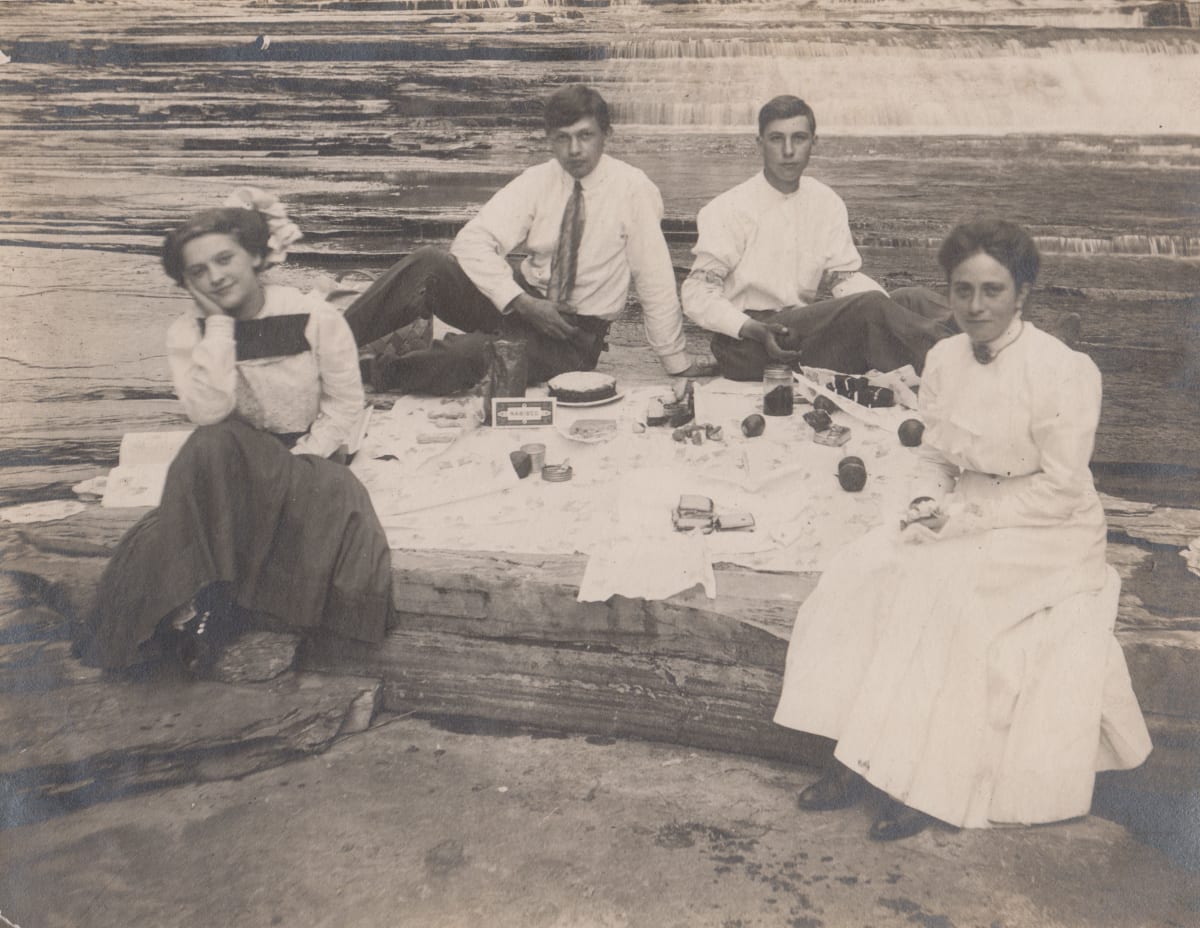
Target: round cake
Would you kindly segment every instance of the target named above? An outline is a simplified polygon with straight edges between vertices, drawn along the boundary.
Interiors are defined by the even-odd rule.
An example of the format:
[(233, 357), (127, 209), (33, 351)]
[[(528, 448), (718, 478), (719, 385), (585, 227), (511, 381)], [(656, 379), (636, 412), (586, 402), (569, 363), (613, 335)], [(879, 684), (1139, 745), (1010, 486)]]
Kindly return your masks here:
[(549, 380), (548, 385), (551, 395), (561, 402), (578, 404), (596, 402), (614, 397), (616, 393), (616, 382), (614, 378), (603, 373), (576, 371), (561, 374)]

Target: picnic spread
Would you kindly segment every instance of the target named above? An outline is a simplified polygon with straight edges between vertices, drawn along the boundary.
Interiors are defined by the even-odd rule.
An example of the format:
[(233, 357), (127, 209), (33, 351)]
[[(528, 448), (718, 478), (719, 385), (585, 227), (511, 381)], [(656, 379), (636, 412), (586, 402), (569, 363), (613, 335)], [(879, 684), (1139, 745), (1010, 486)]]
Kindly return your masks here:
[[(482, 426), (479, 398), (399, 396), (389, 410), (376, 410), (351, 468), (367, 488), (392, 548), (588, 555), (579, 600), (603, 600), (614, 594), (660, 600), (699, 584), (715, 597), (714, 564), (733, 564), (763, 571), (819, 571), (833, 551), (903, 509), (917, 461), (916, 449), (903, 446), (896, 432), (915, 406), (912, 372), (870, 376), (872, 384), (895, 390), (896, 406), (870, 408), (832, 391), (833, 372), (811, 370), (794, 379), (794, 415), (765, 415), (761, 434), (745, 435), (742, 421), (763, 411), (763, 385), (718, 379), (692, 386), (693, 418), (683, 425), (647, 425), (647, 417), (676, 398), (670, 384), (619, 385), (611, 399), (579, 405), (557, 404), (553, 426)], [(828, 443), (802, 416), (822, 396), (833, 429), (845, 430), (843, 443)], [(567, 480), (514, 466), (514, 454), (540, 444), (543, 467), (567, 466)], [(859, 491), (847, 491), (839, 482), (839, 461), (854, 456), (866, 477)], [(711, 502), (711, 513), (693, 512), (682, 530), (676, 517), (682, 496)], [(549, 396), (545, 387), (529, 387), (524, 398), (532, 404)]]

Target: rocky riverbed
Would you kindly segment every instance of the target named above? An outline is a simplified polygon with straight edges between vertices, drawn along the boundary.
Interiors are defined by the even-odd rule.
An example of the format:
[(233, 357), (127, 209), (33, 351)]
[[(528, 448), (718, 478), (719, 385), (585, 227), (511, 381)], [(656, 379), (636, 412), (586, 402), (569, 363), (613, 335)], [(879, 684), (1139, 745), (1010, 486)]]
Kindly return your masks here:
[(1195, 475), (1200, 273), (1196, 191), (1200, 189), (1200, 33), (1152, 5), (1091, 4), (1086, 12), (1048, 2), (952, 6), (920, 2), (777, 4), (764, 0), (727, 4), (413, 2), (156, 4), (153, 17), (140, 4), (110, 0), (68, 3), (35, 1), (8, 5), (0, 52), (0, 181), (5, 191), (0, 233), (0, 384), (8, 401), (0, 417), (0, 482), (7, 500), (62, 494), (57, 474), (38, 490), (22, 468), (114, 462), (114, 434), (167, 394), (159, 335), (178, 298), (153, 261), (164, 228), (242, 184), (259, 184), (280, 196), (307, 234), (287, 273), (301, 282), (319, 273), (372, 272), (421, 242), (445, 242), (478, 204), (514, 173), (545, 156), (537, 115), (546, 88), (572, 79), (593, 82), (612, 100), (617, 126), (609, 149), (646, 170), (662, 189), (676, 265), (687, 268), (696, 212), (706, 200), (756, 169), (753, 110), (769, 93), (800, 90), (816, 106), (821, 137), (809, 171), (845, 196), (868, 270), (888, 285), (939, 282), (933, 249), (952, 222), (978, 212), (1000, 212), (1032, 227), (1047, 256), (1033, 318), (1052, 326), (1070, 311), (1082, 316), (1084, 345), (1105, 371), (1106, 405), (1096, 456), (1101, 478), (1123, 492), (1173, 501)]
[[(1011, 2), (614, 3), (463, 0), (155, 3), (29, 0), (4, 6), (0, 87), (0, 504), (72, 497), (71, 486), (111, 467), (123, 432), (183, 424), (164, 369), (162, 331), (184, 304), (156, 264), (157, 245), (169, 224), (250, 182), (278, 194), (307, 234), (280, 277), (303, 286), (375, 271), (422, 242), (442, 242), (504, 180), (545, 156), (537, 117), (546, 88), (573, 79), (596, 83), (615, 106), (613, 153), (644, 168), (663, 191), (674, 263), (686, 269), (698, 207), (756, 169), (753, 109), (771, 93), (798, 90), (817, 107), (821, 137), (810, 171), (845, 196), (869, 272), (890, 286), (938, 282), (933, 248), (950, 223), (980, 211), (1003, 213), (1032, 227), (1047, 257), (1033, 318), (1051, 328), (1073, 311), (1106, 383), (1095, 467), (1101, 486), (1118, 498), (1197, 506), (1200, 249), (1200, 40), (1186, 4)], [(50, 574), (25, 569), (0, 592), (0, 627), (5, 797), (36, 797), (0, 843), (0, 916), (30, 924), (342, 923), (569, 925), (1062, 925), (1189, 924), (1200, 897), (1195, 881), (1106, 822), (970, 836), (930, 834), (893, 857), (863, 842), (861, 812), (804, 820), (785, 810), (809, 774), (791, 765), (643, 744), (449, 734), (412, 719), (360, 733), (382, 707), (461, 711), (473, 692), (453, 649), (471, 646), (483, 666), (512, 662), (481, 687), (533, 680), (552, 688), (583, 666), (617, 698), (622, 679), (576, 641), (566, 657), (493, 649), (433, 627), (441, 612), (398, 634), (379, 673), (419, 674), (420, 687), (357, 676), (277, 639), (255, 639), (223, 683), (130, 685), (98, 679), (66, 655), (63, 585), (84, 591), (125, 521), (101, 519), (84, 527), (5, 528), (0, 546), (6, 569), (33, 555), (57, 558)], [(1155, 719), (1158, 767), (1101, 787), (1096, 808), (1170, 849), (1177, 866), (1196, 866), (1195, 580), (1179, 557), (1196, 515), (1110, 502), (1110, 555), (1126, 581), (1121, 627)], [(655, 370), (631, 305), (604, 364), (634, 377)], [(445, 591), (426, 562), (399, 568), (462, 628), (479, 622), (454, 612), (480, 590)], [(646, 681), (691, 705), (682, 685), (636, 653)], [(405, 665), (409, 641), (438, 646), (438, 667)], [(216, 860), (229, 862), (218, 884), (186, 877)], [(728, 670), (714, 664), (689, 685), (729, 684)], [(486, 572), (460, 568), (463, 584), (492, 582)], [(596, 716), (587, 693), (563, 710)], [(623, 739), (644, 721), (611, 721)], [(560, 599), (568, 580), (545, 579)]]

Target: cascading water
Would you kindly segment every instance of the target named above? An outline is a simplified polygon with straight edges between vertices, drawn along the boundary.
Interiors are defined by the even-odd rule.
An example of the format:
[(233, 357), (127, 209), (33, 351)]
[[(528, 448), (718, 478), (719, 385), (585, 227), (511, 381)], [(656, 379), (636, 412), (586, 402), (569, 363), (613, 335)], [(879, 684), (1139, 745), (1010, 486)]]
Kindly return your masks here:
[(100, 174), (114, 164), (142, 165), (156, 145), (181, 146), (217, 175), (242, 167), (230, 151), (269, 157), (290, 176), (320, 175), (333, 158), (414, 180), (385, 198), (368, 197), (350, 209), (355, 227), (370, 219), (390, 228), (398, 207), (413, 221), (460, 222), (498, 182), (544, 154), (537, 118), (546, 89), (573, 80), (596, 85), (611, 103), (617, 131), (613, 151), (643, 167), (661, 188), (670, 220), (690, 224), (702, 204), (754, 167), (754, 118), (760, 104), (777, 92), (799, 93), (816, 107), (821, 137), (810, 172), (843, 193), (863, 243), (927, 248), (955, 218), (986, 206), (1036, 226), (1048, 249), (1085, 255), (1200, 256), (1195, 192), (1200, 164), (1200, 29), (1200, 5), (1145, 0), (525, 0), (206, 0), (202, 10), (184, 0), (162, 0), (150, 15), (138, 0), (95, 0), (87, 5), (27, 0), (6, 20), (8, 63), (0, 71), (0, 117), (15, 145), (46, 159), (91, 157)]
[[(826, 132), (865, 135), (892, 134), (1200, 134), (1200, 32), (1192, 30), (1067, 30), (1005, 26), (881, 25), (851, 29), (802, 21), (778, 21), (750, 30), (738, 24), (747, 17), (729, 15), (730, 29), (715, 33), (710, 23), (702, 35), (687, 29), (613, 40), (606, 49), (605, 83), (611, 87), (620, 121), (635, 124), (739, 131), (751, 124), (760, 101), (780, 92), (798, 93), (814, 104)], [(751, 2), (736, 5), (737, 10), (761, 7)]]

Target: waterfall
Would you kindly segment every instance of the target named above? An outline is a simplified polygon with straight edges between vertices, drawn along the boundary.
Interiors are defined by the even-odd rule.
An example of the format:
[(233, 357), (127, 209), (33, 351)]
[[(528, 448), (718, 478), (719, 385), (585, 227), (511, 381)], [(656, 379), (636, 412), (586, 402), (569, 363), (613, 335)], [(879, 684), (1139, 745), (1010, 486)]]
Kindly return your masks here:
[(609, 45), (605, 75), (620, 121), (632, 124), (725, 130), (751, 127), (759, 104), (777, 93), (796, 93), (812, 103), (823, 131), (845, 134), (1000, 134), (1009, 133), (1173, 135), (1200, 135), (1200, 39), (1193, 34), (1071, 35), (1022, 32), (1018, 35), (967, 33), (939, 30), (913, 30), (848, 38), (824, 32), (820, 36), (700, 35), (621, 39)]
[[(1046, 254), (1093, 256), (1145, 256), (1179, 258), (1200, 258), (1200, 237), (1183, 235), (1151, 234), (1119, 234), (1107, 237), (1046, 235), (1035, 235), (1034, 240), (1040, 252)], [(942, 236), (906, 235), (867, 233), (860, 233), (855, 237), (859, 245), (867, 247), (937, 249), (942, 241)]]

